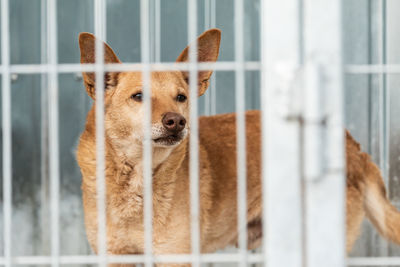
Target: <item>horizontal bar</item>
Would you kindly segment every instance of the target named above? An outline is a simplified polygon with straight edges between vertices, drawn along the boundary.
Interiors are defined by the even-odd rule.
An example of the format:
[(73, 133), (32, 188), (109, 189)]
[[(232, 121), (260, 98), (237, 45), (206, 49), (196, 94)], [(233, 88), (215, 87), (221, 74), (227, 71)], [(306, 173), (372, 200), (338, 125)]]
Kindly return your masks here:
[[(237, 253), (221, 253), (217, 254), (200, 254), (200, 261), (204, 263), (231, 263), (240, 262), (242, 259), (242, 255)], [(153, 263), (181, 263), (192, 262), (195, 255), (187, 254), (167, 254), (163, 255), (154, 255)], [(71, 255), (69, 256), (59, 256), (59, 264), (97, 264), (99, 256), (93, 255)], [(17, 265), (30, 265), (51, 264), (52, 256), (22, 256), (20, 257), (11, 257), (12, 264)], [(143, 263), (146, 259), (146, 255), (109, 255), (104, 259), (109, 263)], [(260, 263), (264, 261), (261, 253), (256, 254), (249, 254), (247, 259), (248, 263)], [(6, 261), (4, 257), (0, 257), (0, 265), (4, 265)]]
[[(51, 72), (51, 65), (45, 64), (16, 64), (9, 67), (11, 73), (28, 74), (38, 74)], [(212, 69), (218, 71), (233, 71), (240, 67), (236, 62), (228, 62), (202, 62), (196, 64), (198, 70), (208, 70)], [(96, 64), (58, 64), (56, 69), (58, 73), (92, 72), (96, 71)], [(148, 64), (152, 71), (186, 71), (190, 70), (191, 63), (179, 63), (172, 62), (168, 63), (162, 63)], [(109, 72), (130, 71), (143, 71), (147, 64), (139, 63), (126, 63), (122, 64), (104, 64), (104, 70)], [(254, 61), (247, 62), (244, 62), (244, 70), (260, 70), (261, 66), (260, 62)], [(0, 73), (3, 73), (7, 69), (2, 65), (0, 65)]]
[[(344, 68), (345, 73), (352, 74), (370, 74), (389, 73), (400, 74), (400, 64), (391, 64), (389, 65), (345, 65)], [(45, 64), (15, 64), (9, 66), (10, 72), (14, 74), (39, 74), (51, 72), (51, 65)], [(212, 69), (216, 71), (234, 71), (241, 67), (236, 62), (230, 61), (223, 62), (197, 62), (198, 70), (207, 70)], [(58, 73), (90, 72), (94, 72), (96, 69), (96, 64), (59, 64), (55, 67)], [(152, 71), (179, 71), (189, 70), (191, 63), (182, 63), (169, 62), (165, 63), (159, 63), (149, 64)], [(125, 63), (121, 64), (104, 64), (104, 70), (109, 72), (128, 71), (142, 71), (146, 64), (138, 63)], [(256, 71), (261, 69), (261, 63), (258, 61), (248, 61), (244, 63), (244, 69), (250, 71)], [(0, 73), (5, 72), (5, 67), (0, 64)]]
[(344, 70), (345, 73), (350, 74), (380, 74), (384, 73), (391, 74), (400, 74), (400, 64), (374, 64), (376, 65), (370, 64), (372, 65), (364, 64), (365, 65), (359, 64), (361, 65), (345, 65)]
[(356, 257), (352, 258), (348, 258), (347, 261), (347, 265), (350, 266), (399, 266), (400, 264), (400, 257)]

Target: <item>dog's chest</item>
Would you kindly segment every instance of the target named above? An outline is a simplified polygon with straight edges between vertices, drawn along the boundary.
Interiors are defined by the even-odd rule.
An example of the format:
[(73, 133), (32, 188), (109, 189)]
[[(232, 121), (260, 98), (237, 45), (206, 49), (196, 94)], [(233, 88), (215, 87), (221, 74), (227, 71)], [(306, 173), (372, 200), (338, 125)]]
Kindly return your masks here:
[[(116, 184), (112, 185), (115, 189), (110, 192), (109, 210), (111, 218), (116, 221), (127, 220), (130, 222), (142, 223), (144, 214), (143, 211), (144, 197), (145, 191), (144, 186), (143, 167), (141, 163), (133, 167), (131, 166), (124, 166), (119, 172), (119, 176)], [(174, 174), (169, 173), (168, 178), (164, 181), (165, 177), (158, 177), (157, 173), (154, 173), (152, 187), (153, 212), (153, 216), (159, 220), (165, 218), (170, 211), (175, 185), (172, 181), (174, 180)], [(162, 176), (168, 175), (164, 171)]]
[(143, 197), (144, 193), (143, 184), (143, 169), (141, 164), (133, 166), (125, 164), (119, 168), (116, 181), (112, 186), (112, 191), (109, 196), (109, 203), (108, 207), (110, 212), (111, 219), (116, 222), (120, 222), (127, 219), (131, 221), (136, 219), (140, 220), (143, 216)]

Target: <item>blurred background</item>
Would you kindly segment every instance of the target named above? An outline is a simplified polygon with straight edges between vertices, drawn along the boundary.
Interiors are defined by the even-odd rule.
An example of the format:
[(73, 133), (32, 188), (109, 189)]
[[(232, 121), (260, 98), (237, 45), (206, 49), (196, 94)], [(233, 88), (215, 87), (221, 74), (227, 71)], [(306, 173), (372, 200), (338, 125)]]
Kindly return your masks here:
[[(49, 209), (48, 144), (47, 76), (41, 74), (31, 75), (12, 74), (13, 218), (13, 256), (50, 255)], [(382, 168), (392, 202), (399, 206), (400, 201), (400, 78), (397, 74), (355, 74), (345, 73), (345, 114), (346, 126), (363, 147)], [(82, 255), (91, 253), (85, 237), (81, 199), (81, 175), (75, 159), (75, 152), (79, 136), (83, 129), (87, 113), (92, 103), (83, 88), (81, 73), (59, 74), (59, 126), (61, 182), (60, 203), (61, 255)], [(345, 64), (400, 64), (400, 18), (398, 14), (400, 2), (395, 0), (345, 0), (343, 4), (343, 48)], [(11, 64), (38, 64), (47, 62), (46, 31), (46, 0), (10, 0)], [(150, 22), (151, 56), (153, 62), (173, 62), (188, 42), (187, 0), (150, 0), (151, 6)], [(107, 41), (123, 62), (140, 62), (140, 0), (107, 0)], [(78, 33), (83, 32), (94, 32), (94, 0), (58, 0), (58, 63), (79, 63)], [(215, 26), (222, 30), (220, 61), (234, 61), (234, 7), (232, 0), (198, 0), (198, 33)], [(204, 115), (235, 111), (235, 75), (233, 71), (215, 71), (211, 87), (199, 101), (199, 112)], [(245, 57), (247, 61), (260, 61), (260, 0), (246, 0), (244, 12)], [(365, 221), (362, 235), (351, 254), (355, 256), (400, 256), (400, 249), (381, 239), (369, 223)], [(259, 98), (260, 78), (259, 71), (246, 71), (246, 108), (257, 110), (260, 106)], [(0, 254), (4, 244), (0, 241)]]

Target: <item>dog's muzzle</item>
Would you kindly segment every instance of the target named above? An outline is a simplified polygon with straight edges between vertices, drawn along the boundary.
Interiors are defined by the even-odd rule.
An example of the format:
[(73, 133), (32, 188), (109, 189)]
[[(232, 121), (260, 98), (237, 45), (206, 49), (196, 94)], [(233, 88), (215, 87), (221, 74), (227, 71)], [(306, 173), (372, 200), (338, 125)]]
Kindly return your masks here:
[(161, 145), (166, 146), (174, 145), (178, 143), (185, 137), (185, 132), (187, 131), (184, 131), (186, 124), (186, 119), (181, 115), (177, 113), (171, 112), (169, 112), (164, 115), (162, 119), (162, 123), (164, 130), (164, 134), (160, 137), (152, 140), (154, 141), (154, 142)]
[(168, 112), (163, 116), (162, 123), (165, 128), (169, 132), (172, 134), (177, 134), (183, 130), (185, 128), (186, 122), (185, 118), (181, 115), (177, 113), (172, 112)]

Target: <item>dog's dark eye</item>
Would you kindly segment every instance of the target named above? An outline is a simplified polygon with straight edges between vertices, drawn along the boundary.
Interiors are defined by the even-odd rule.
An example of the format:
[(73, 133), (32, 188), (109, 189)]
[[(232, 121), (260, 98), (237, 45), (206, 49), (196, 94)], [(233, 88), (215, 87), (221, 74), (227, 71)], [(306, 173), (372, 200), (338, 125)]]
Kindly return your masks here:
[(176, 99), (178, 102), (185, 102), (187, 98), (185, 95), (179, 94)]
[(138, 93), (131, 95), (131, 98), (134, 100), (138, 102), (141, 102), (142, 100), (142, 93)]

